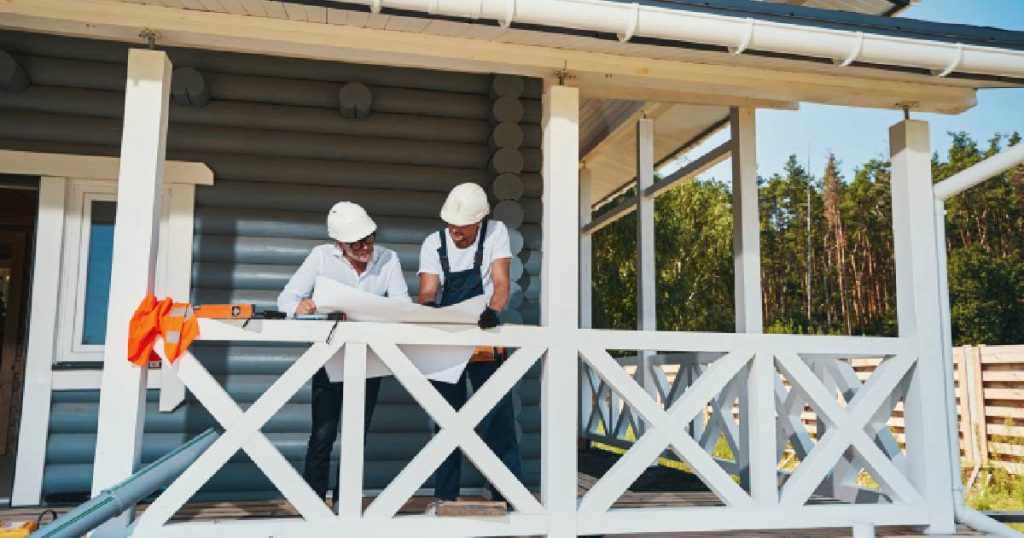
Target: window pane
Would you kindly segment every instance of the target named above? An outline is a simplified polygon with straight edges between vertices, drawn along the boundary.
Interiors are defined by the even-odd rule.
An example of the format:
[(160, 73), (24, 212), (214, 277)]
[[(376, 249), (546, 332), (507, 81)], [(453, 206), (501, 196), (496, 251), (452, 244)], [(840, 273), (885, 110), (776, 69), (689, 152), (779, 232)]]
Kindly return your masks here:
[(86, 272), (85, 306), (82, 339), (82, 345), (101, 345), (105, 343), (105, 334), (111, 273), (114, 221), (116, 203), (111, 201), (92, 201), (91, 216), (88, 228), (89, 238), (89, 247)]

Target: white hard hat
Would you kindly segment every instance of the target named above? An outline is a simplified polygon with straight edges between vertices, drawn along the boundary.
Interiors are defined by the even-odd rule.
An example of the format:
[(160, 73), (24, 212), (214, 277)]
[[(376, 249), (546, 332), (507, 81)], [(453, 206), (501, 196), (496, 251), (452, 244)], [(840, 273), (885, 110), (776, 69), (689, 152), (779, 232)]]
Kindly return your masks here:
[(490, 208), (486, 194), (480, 186), (474, 183), (463, 183), (454, 187), (449, 194), (440, 212), (441, 219), (452, 225), (461, 226), (477, 223), (490, 213)]
[(373, 233), (376, 229), (376, 224), (361, 206), (351, 202), (343, 201), (334, 205), (329, 212), (327, 220), (328, 235), (338, 241), (348, 243), (355, 242)]

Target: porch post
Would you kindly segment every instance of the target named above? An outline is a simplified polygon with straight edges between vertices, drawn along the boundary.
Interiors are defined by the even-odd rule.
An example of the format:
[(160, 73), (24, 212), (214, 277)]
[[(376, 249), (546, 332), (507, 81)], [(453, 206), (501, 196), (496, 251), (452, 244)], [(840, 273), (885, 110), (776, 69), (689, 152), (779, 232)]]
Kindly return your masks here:
[[(656, 331), (656, 282), (655, 239), (655, 199), (644, 195), (646, 189), (654, 184), (654, 120), (648, 118), (638, 119), (636, 136), (637, 194), (637, 312), (638, 329), (642, 331)], [(655, 354), (655, 350), (639, 350), (636, 377), (645, 390), (653, 399), (657, 400), (657, 391), (652, 362)], [(638, 436), (646, 430), (645, 423), (641, 420), (637, 420)]]
[[(755, 109), (750, 108), (733, 108), (730, 113), (733, 207), (733, 232), (735, 329), (737, 333), (761, 333), (763, 329), (760, 263), (760, 228), (758, 206)], [(744, 369), (739, 375), (746, 377), (739, 395), (740, 423), (739, 453), (735, 455), (742, 485), (762, 506), (771, 506), (777, 503), (774, 421), (774, 356), (758, 353), (751, 363), (752, 367)]]
[(575, 389), (578, 369), (579, 275), (575, 268), (579, 261), (579, 174), (579, 93), (577, 88), (547, 84), (543, 102), (543, 180), (544, 184), (542, 286), (542, 325), (547, 328), (550, 345), (545, 357), (542, 376), (542, 459), (541, 496), (548, 515), (548, 537), (576, 537), (576, 489), (577, 485), (576, 420), (577, 395)]
[[(579, 319), (581, 328), (592, 328), (592, 234), (581, 232), (584, 227), (592, 221), (591, 196), (591, 172), (583, 163), (579, 172), (579, 226), (581, 231), (579, 237), (579, 300), (580, 308)], [(578, 443), (582, 446), (589, 447), (589, 442), (586, 438), (588, 422), (593, 413), (595, 392), (591, 390), (586, 367), (579, 363), (579, 374), (580, 405), (579, 414), (579, 434)]]
[(750, 108), (732, 108), (730, 118), (732, 145), (733, 206), (733, 243), (735, 294), (736, 333), (761, 333), (763, 329), (760, 264), (760, 248), (756, 151), (755, 109)]
[[(126, 351), (129, 321), (139, 301), (147, 294), (153, 292), (158, 241), (162, 183), (164, 167), (171, 63), (163, 51), (132, 49), (129, 54), (113, 248), (108, 315), (99, 408), (99, 420), (92, 490), (94, 495), (131, 475), (138, 466), (145, 411), (147, 369), (128, 363)], [(133, 511), (128, 511), (97, 529), (92, 536), (124, 536)]]
[(891, 182), (899, 336), (916, 340), (918, 360), (905, 399), (904, 416), (906, 427), (907, 468), (909, 480), (925, 498), (930, 520), (929, 533), (954, 534), (952, 482), (961, 478), (953, 477), (947, 447), (949, 441), (948, 424), (945, 414), (948, 408), (944, 399), (943, 360), (940, 291), (934, 197), (932, 188), (931, 161), (928, 122), (906, 119), (890, 127), (889, 134), (892, 169)]

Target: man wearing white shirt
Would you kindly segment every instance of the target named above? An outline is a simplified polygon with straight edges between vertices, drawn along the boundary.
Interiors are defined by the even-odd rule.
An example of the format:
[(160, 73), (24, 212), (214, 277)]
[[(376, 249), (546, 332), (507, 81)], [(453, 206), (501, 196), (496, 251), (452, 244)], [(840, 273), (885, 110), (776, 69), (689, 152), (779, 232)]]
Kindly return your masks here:
[[(361, 206), (350, 202), (339, 202), (332, 207), (327, 218), (328, 235), (334, 239), (334, 243), (315, 246), (277, 298), (278, 310), (293, 315), (316, 314), (317, 307), (311, 298), (317, 276), (322, 276), (369, 293), (411, 302), (398, 256), (394, 251), (374, 244), (376, 225)], [(324, 498), (328, 489), (331, 451), (338, 434), (343, 393), (343, 382), (331, 383), (322, 367), (312, 378), (312, 430), (305, 459), (303, 476), (319, 497)], [(366, 380), (365, 425), (367, 429), (378, 397), (381, 377)], [(337, 487), (334, 498), (337, 503)]]
[[(509, 270), (511, 259), (508, 231), (502, 222), (487, 219), (490, 210), (485, 191), (474, 183), (464, 183), (453, 188), (441, 210), (441, 217), (447, 225), (426, 238), (421, 249), (419, 270), (420, 286), (418, 297), (420, 303), (435, 306), (449, 306), (479, 295), (486, 296), (486, 305), (478, 320), (478, 326), (483, 329), (493, 328), (500, 323), (498, 314), (507, 306), (510, 288)], [(521, 462), (511, 393), (504, 396), (476, 427), (483, 440), (516, 477), (521, 480)], [(431, 382), (455, 410), (459, 410), (467, 399), (467, 378), (477, 391), (500, 366), (504, 359), (504, 350), (478, 348), (457, 383)], [(457, 449), (440, 465), (435, 474), (435, 497), (442, 501), (455, 500), (458, 496), (461, 479), (461, 451)], [(502, 495), (492, 487), (492, 499), (503, 500)]]

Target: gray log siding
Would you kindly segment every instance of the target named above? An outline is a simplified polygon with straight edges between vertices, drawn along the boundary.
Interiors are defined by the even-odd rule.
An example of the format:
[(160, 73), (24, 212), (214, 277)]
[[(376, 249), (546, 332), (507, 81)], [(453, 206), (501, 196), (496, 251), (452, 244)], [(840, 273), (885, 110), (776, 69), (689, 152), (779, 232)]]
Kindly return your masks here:
[[(197, 188), (192, 300), (196, 302), (244, 301), (271, 308), (282, 285), (313, 246), (325, 242), (324, 214), (337, 199), (361, 202), (379, 223), (378, 242), (398, 251), (412, 292), (416, 293), (419, 243), (442, 224), (437, 214), (449, 188), (468, 180), (484, 185), (502, 208), (495, 216), (509, 223), (514, 258), (511, 320), (538, 321), (541, 232), (540, 81), (515, 77), (402, 69), (171, 48), (168, 52), (181, 79), (172, 98), (167, 158), (205, 162), (215, 171), (216, 186)], [(127, 51), (125, 44), (0, 31), (0, 51), (27, 75), (28, 85), (10, 83), (16, 92), (0, 88), (0, 148), (98, 155), (118, 155)], [(97, 418), (97, 391), (69, 391), (54, 393), (43, 488), (44, 496), (89, 491)], [(430, 420), (396, 382), (387, 380), (368, 437), (365, 488), (383, 488), (430, 438)], [(305, 349), (298, 345), (251, 346), (240, 343), (197, 343), (193, 350), (243, 408), (252, 403)], [(157, 412), (157, 391), (149, 391), (142, 456), (147, 463), (216, 422), (191, 396), (175, 413)], [(309, 386), (305, 387), (262, 429), (296, 467), (300, 469), (309, 429)], [(257, 499), (280, 495), (241, 452), (198, 495), (204, 499)], [(536, 367), (518, 387), (517, 410), (528, 486), (539, 484), (539, 381)], [(367, 116), (364, 98), (340, 93), (347, 83), (364, 84), (372, 99)], [(467, 464), (465, 486), (481, 486), (481, 476)], [(363, 111), (346, 119), (341, 113), (345, 106)]]

